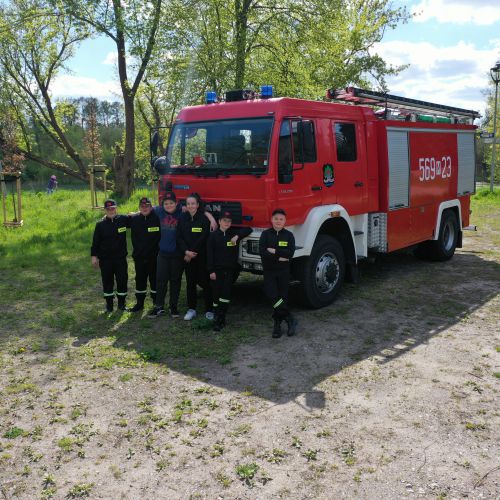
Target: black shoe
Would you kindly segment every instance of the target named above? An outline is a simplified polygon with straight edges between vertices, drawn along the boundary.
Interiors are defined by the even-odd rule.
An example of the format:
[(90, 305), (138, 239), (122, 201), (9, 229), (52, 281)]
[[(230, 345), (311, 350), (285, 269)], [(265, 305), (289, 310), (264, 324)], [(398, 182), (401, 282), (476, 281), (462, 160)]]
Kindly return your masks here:
[(117, 308), (122, 311), (126, 311), (127, 309), (126, 304), (126, 300), (125, 296), (118, 296), (118, 304)]
[(144, 305), (139, 303), (137, 303), (131, 308), (126, 309), (130, 312), (138, 312), (143, 310), (144, 309)]
[(222, 330), (223, 326), (222, 324), (218, 322), (214, 322), (212, 330), (215, 332), (220, 332)]
[(281, 321), (276, 319), (274, 321), (274, 326), (272, 334), (272, 338), (279, 338), (282, 336), (281, 325)]
[(296, 333), (296, 329), (298, 324), (298, 320), (290, 314), (286, 319), (286, 322), (288, 326), (287, 333), (288, 337), (294, 336)]
[(111, 297), (106, 297), (106, 307), (105, 311), (106, 313), (110, 313), (113, 312), (113, 298)]
[(170, 310), (170, 314), (172, 318), (176, 318), (180, 317), (180, 314), (177, 308), (171, 308)]
[(165, 310), (161, 307), (156, 306), (148, 312), (147, 316), (150, 318), (155, 318), (165, 314)]

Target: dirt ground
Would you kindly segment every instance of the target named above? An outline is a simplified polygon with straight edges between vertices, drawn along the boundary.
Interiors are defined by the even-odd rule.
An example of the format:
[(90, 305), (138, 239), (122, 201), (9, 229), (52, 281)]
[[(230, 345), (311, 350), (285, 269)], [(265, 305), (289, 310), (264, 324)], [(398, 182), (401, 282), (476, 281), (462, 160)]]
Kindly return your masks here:
[[(71, 332), (71, 342), (54, 353), (21, 349), (0, 354), (0, 498), (209, 499), (301, 499), (500, 498), (499, 299), (500, 268), (497, 255), (481, 233), (466, 234), (464, 246), (449, 263), (426, 263), (404, 253), (364, 264), (359, 285), (347, 285), (334, 305), (317, 311), (304, 310), (294, 303), (300, 323), (298, 337), (271, 340), (269, 314), (257, 279), (238, 283), (228, 323), (238, 326), (242, 320), (254, 330), (253, 341), (239, 345), (228, 365), (186, 358), (150, 362), (104, 338), (87, 340), (80, 331)], [(158, 326), (167, 337), (175, 319), (160, 318)]]

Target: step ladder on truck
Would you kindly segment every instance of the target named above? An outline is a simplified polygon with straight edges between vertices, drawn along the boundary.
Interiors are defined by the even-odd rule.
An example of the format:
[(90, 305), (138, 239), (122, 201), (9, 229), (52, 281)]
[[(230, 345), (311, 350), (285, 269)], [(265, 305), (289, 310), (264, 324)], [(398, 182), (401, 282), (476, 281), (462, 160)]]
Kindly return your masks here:
[(287, 211), (287, 228), (294, 233), (297, 248), (292, 264), (293, 277), (300, 282), (305, 303), (314, 309), (330, 304), (335, 298), (344, 280), (357, 281), (359, 261), (374, 253), (387, 253), (414, 246), (419, 254), (435, 260), (448, 260), (462, 243), (462, 232), (469, 224), (470, 196), (475, 190), (475, 120), (480, 115), (474, 111), (355, 88), (327, 91), (327, 100), (317, 101), (272, 96), (272, 87), (264, 86), (259, 94), (248, 90), (226, 92), (224, 99), (218, 99), (214, 92), (207, 93), (206, 104), (182, 109), (173, 124), (164, 156), (155, 157), (154, 166), (159, 175), (159, 198), (171, 188), (182, 201), (190, 192), (199, 192), (212, 212), (231, 211), (234, 225), (249, 225), (255, 230), (241, 245), (240, 261), (243, 269), (258, 274), (262, 272), (258, 243), (262, 230), (268, 227), (272, 211), (279, 207)]

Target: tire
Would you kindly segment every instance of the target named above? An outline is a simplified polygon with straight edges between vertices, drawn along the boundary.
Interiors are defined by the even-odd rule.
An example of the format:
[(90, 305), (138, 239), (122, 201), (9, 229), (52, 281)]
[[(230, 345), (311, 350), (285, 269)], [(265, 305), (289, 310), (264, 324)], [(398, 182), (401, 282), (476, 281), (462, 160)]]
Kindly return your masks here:
[(451, 210), (447, 210), (443, 212), (438, 237), (438, 239), (430, 242), (428, 253), (430, 259), (436, 261), (445, 261), (451, 259), (454, 255), (458, 240), (459, 232), (459, 228), (457, 218), (455, 212)]
[(303, 288), (303, 298), (306, 305), (311, 308), (320, 308), (332, 303), (338, 294), (344, 280), (345, 270), (345, 258), (343, 248), (337, 239), (326, 235), (318, 235), (310, 256), (303, 261), (299, 273)]

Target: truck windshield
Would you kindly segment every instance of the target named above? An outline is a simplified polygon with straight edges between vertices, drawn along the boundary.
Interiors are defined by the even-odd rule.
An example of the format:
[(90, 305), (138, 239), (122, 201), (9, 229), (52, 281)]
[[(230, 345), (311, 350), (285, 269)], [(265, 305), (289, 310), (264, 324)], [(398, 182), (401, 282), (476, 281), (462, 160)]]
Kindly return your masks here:
[(169, 173), (195, 173), (200, 175), (235, 174), (251, 173), (262, 174), (266, 172), (268, 167), (270, 139), (273, 122), (273, 117), (264, 118), (226, 120), (176, 124), (172, 131), (166, 153)]

